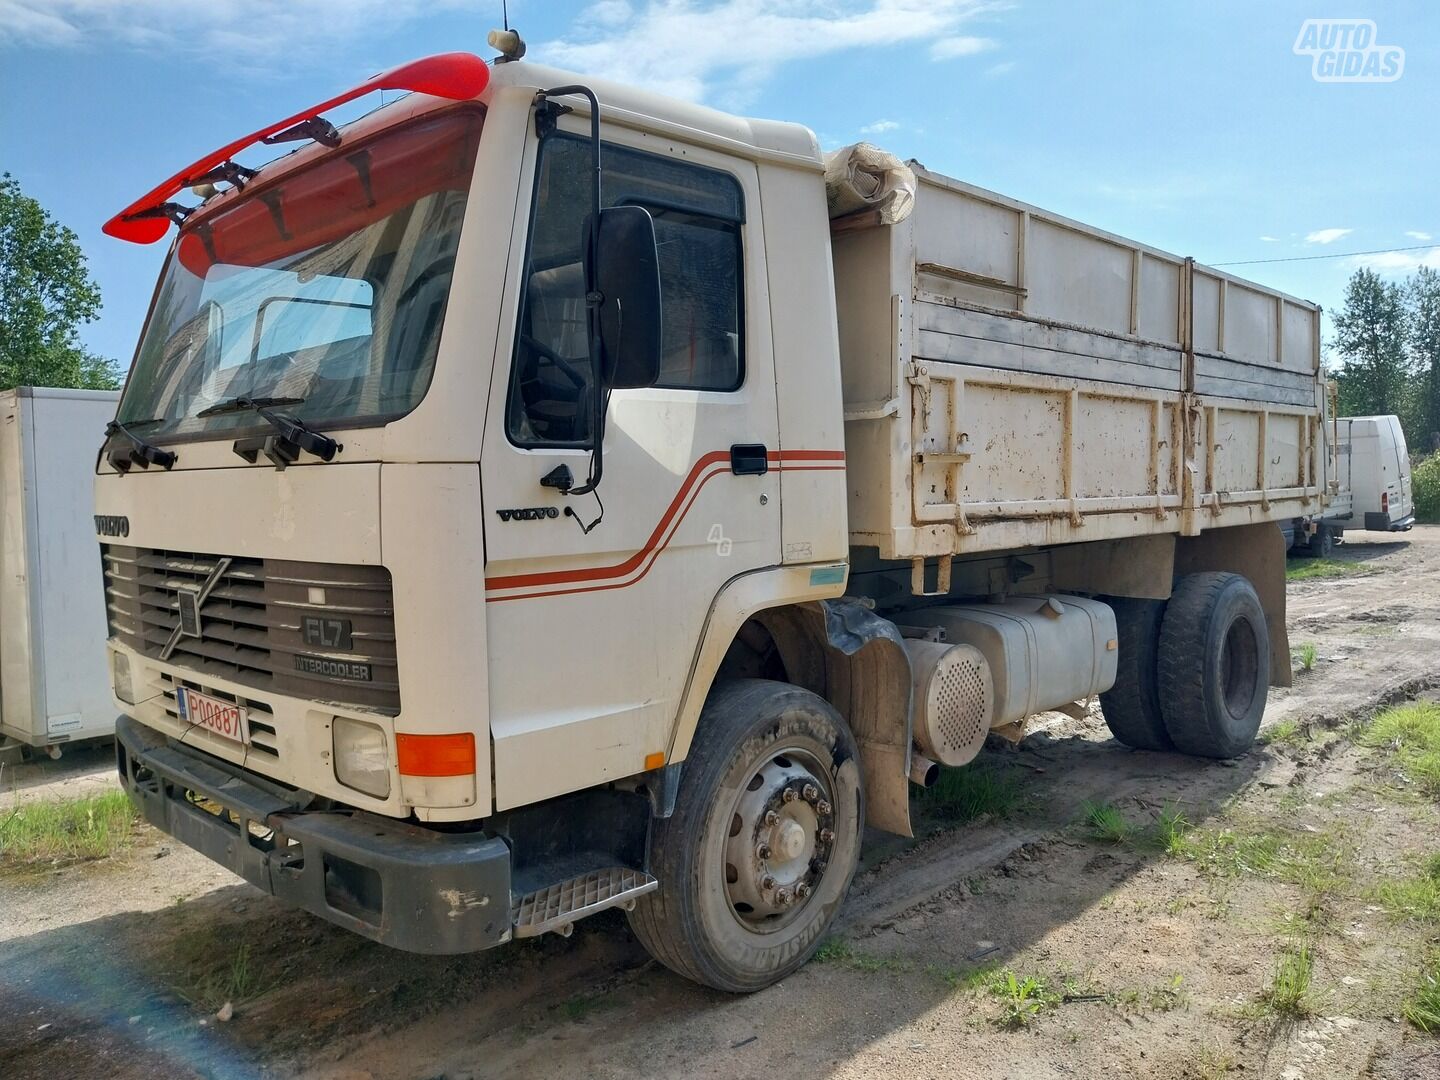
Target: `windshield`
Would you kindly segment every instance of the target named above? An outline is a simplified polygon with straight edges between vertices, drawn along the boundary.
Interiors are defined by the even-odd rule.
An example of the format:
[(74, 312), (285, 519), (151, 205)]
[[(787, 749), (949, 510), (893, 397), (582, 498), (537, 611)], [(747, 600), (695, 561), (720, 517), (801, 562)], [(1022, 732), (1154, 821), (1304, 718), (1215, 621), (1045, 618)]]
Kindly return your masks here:
[(304, 399), (283, 411), (317, 427), (353, 426), (390, 420), (413, 409), (429, 388), (483, 115), (471, 106), (434, 115), (347, 145), (315, 164), (256, 191), (183, 231), (169, 261), (117, 415), (122, 423), (152, 421), (140, 429), (146, 439), (226, 435), (265, 426), (252, 412), (233, 412), (202, 418), (196, 413), (237, 396)]

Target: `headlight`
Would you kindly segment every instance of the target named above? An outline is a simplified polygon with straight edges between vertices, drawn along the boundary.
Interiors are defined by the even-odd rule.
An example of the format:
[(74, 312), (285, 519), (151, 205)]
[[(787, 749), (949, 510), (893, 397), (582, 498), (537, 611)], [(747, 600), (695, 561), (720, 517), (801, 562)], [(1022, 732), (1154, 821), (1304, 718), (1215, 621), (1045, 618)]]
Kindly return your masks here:
[(341, 784), (377, 798), (387, 798), (390, 790), (390, 773), (387, 743), (384, 730), (374, 724), (347, 718), (335, 717), (332, 724), (332, 739), (335, 776)]
[(132, 705), (136, 704), (136, 696), (132, 685), (131, 672), (128, 655), (117, 650), (112, 650), (112, 686), (115, 694), (124, 703)]

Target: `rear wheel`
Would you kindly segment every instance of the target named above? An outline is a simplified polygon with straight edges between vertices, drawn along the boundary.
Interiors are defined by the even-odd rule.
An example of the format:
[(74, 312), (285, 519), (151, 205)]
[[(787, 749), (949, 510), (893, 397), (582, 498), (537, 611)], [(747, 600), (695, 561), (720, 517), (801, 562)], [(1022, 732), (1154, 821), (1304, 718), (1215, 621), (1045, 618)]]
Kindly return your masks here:
[(1332, 552), (1334, 544), (1334, 531), (1329, 527), (1320, 523), (1309, 539), (1307, 546), (1308, 553), (1311, 557), (1320, 558), (1328, 557)]
[(1166, 729), (1177, 750), (1193, 755), (1220, 758), (1238, 757), (1252, 745), (1264, 710), (1269, 679), (1269, 640), (1264, 614), (1255, 591), (1247, 579), (1236, 573), (1208, 572), (1184, 576), (1176, 584), (1162, 620), (1158, 666), (1159, 701)]
[(836, 710), (817, 695), (787, 684), (758, 679), (738, 679), (718, 686), (707, 702), (687, 760), (674, 814), (654, 823), (650, 867), (660, 882), (660, 890), (640, 898), (629, 918), (632, 929), (650, 954), (674, 971), (697, 982), (730, 992), (751, 992), (773, 984), (800, 967), (814, 951), (842, 905), (857, 865), (864, 804), (854, 737)]
[(1100, 695), (1102, 713), (1114, 737), (1124, 744), (1139, 749), (1161, 751), (1174, 749), (1160, 709), (1158, 688), (1157, 649), (1166, 605), (1164, 601), (1133, 598), (1116, 598), (1106, 601), (1115, 613), (1117, 628), (1117, 672), (1114, 687)]

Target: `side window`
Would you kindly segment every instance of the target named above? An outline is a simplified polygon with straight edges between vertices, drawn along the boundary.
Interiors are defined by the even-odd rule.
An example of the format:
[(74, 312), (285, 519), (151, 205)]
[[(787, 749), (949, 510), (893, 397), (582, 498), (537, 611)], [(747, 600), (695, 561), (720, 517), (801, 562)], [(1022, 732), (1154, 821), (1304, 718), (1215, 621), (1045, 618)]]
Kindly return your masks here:
[[(738, 181), (721, 171), (607, 144), (603, 148), (605, 205), (642, 205), (654, 218), (661, 274), (663, 354), (658, 385), (664, 388), (733, 391), (742, 384), (744, 375), (742, 246), (743, 196)], [(507, 431), (518, 445), (567, 446), (587, 443), (594, 404), (587, 349), (582, 263), (585, 218), (590, 204), (591, 160), (588, 140), (555, 132), (541, 146), (507, 411)]]

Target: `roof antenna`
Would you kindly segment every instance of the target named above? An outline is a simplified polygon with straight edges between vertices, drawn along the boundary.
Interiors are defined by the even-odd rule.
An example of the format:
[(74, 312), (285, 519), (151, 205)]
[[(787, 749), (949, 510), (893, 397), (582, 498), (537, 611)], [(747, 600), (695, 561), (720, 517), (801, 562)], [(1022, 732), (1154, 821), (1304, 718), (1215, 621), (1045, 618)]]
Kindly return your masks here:
[(502, 0), (502, 17), (504, 25), (504, 30), (490, 30), (487, 36), (487, 43), (502, 54), (494, 59), (495, 64), (517, 61), (525, 55), (526, 49), (525, 43), (518, 33), (510, 29), (508, 21), (508, 2)]

